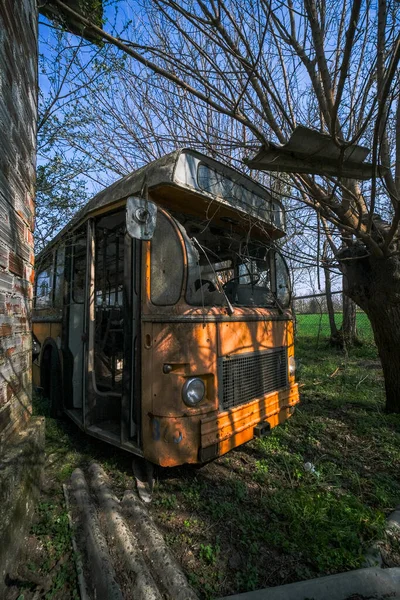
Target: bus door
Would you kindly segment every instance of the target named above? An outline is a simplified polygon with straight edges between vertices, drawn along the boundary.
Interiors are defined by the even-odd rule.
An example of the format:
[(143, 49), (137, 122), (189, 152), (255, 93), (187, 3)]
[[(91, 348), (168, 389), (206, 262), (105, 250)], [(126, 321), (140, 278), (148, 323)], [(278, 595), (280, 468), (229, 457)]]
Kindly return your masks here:
[(92, 325), (90, 331), (88, 370), (89, 385), (88, 412), (89, 430), (116, 443), (123, 443), (136, 438), (138, 432), (134, 398), (136, 364), (135, 355), (136, 314), (138, 309), (137, 294), (134, 278), (133, 262), (135, 258), (134, 241), (125, 233), (125, 210), (100, 217), (94, 224), (94, 267), (92, 305), (89, 309)]

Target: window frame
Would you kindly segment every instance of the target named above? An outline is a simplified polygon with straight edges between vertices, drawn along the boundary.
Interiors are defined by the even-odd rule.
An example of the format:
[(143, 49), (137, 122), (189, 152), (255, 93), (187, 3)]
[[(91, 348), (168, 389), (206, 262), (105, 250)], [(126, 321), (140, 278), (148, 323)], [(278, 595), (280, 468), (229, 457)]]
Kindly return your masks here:
[[(65, 277), (66, 255), (66, 244), (63, 242), (56, 247), (54, 251), (53, 270), (53, 292), (52, 296), (53, 300), (53, 307), (59, 309), (63, 307), (64, 303), (64, 287)], [(61, 279), (61, 290), (60, 294), (56, 296), (57, 288), (57, 282)], [(60, 249), (62, 252), (63, 259), (62, 264), (58, 262), (60, 254), (61, 254)], [(58, 268), (60, 268), (60, 273), (58, 273)]]
[[(185, 279), (187, 278), (187, 262), (185, 245), (179, 222), (166, 211), (158, 208), (157, 222), (155, 231), (153, 236), (149, 243), (150, 245), (149, 251), (150, 269), (149, 276), (150, 274), (150, 289), (149, 298), (151, 305), (158, 308), (176, 306), (182, 299), (184, 292)], [(179, 294), (177, 290), (176, 300), (172, 302), (155, 302), (152, 295), (152, 275), (153, 259), (152, 252), (154, 241), (156, 234), (159, 217), (164, 217), (169, 223), (175, 235), (176, 241), (180, 249), (182, 272), (179, 287)]]
[(278, 282), (277, 278), (278, 274), (277, 263), (277, 258), (278, 256), (285, 270), (287, 278), (288, 286), (287, 285), (288, 293), (288, 301), (282, 304), (282, 308), (286, 309), (291, 307), (292, 299), (292, 286), (291, 273), (289, 268), (287, 262), (282, 254), (279, 249), (275, 248), (274, 251), (274, 256), (273, 260), (275, 273), (274, 277), (275, 285), (275, 291), (276, 297), (280, 303), (278, 288)]
[[(41, 259), (42, 265), (41, 270), (35, 272), (34, 304), (34, 310), (45, 310), (50, 309), (54, 307), (54, 269), (55, 251), (53, 248), (49, 253), (44, 255), (43, 259)], [(49, 284), (50, 293), (49, 294), (49, 302), (44, 305), (38, 305), (38, 288), (39, 278), (41, 274), (46, 271), (50, 271)], [(44, 296), (40, 296), (41, 298)]]
[[(85, 303), (86, 290), (87, 270), (87, 235), (86, 230), (82, 233), (76, 234), (74, 239), (70, 247), (72, 248), (71, 265), (71, 279), (70, 283), (71, 287), (70, 300), (75, 304), (81, 305)], [(74, 269), (76, 252), (77, 245), (76, 242), (80, 238), (84, 238), (85, 242), (85, 273), (83, 287), (83, 300), (77, 300), (75, 296), (76, 292), (75, 279), (76, 274)]]

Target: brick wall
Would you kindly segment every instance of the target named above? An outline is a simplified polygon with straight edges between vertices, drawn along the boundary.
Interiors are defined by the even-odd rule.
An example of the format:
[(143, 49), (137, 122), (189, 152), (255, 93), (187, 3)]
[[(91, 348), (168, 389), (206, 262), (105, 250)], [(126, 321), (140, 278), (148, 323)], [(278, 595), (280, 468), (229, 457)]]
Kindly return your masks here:
[(36, 118), (37, 114), (37, 12), (35, 0), (0, 0), (0, 7), (0, 449), (12, 433), (22, 429), (30, 415), (31, 399), (31, 345), (30, 320), (33, 274), (33, 238)]

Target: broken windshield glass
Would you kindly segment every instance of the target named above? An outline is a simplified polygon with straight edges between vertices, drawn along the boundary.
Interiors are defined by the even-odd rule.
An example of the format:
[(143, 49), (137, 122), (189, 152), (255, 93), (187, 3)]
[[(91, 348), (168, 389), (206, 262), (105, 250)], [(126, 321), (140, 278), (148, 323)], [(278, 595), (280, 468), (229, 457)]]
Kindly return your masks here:
[[(276, 301), (274, 295), (275, 283), (272, 279), (273, 267), (272, 262), (273, 256), (268, 248), (259, 243), (243, 243), (233, 237), (229, 238), (217, 235), (213, 241), (208, 232), (208, 244), (200, 243), (196, 237), (194, 242), (189, 242), (188, 255), (190, 256), (186, 298), (189, 304), (199, 306), (225, 306), (223, 305), (269, 307), (276, 306)], [(193, 249), (193, 245), (199, 246), (197, 253)]]

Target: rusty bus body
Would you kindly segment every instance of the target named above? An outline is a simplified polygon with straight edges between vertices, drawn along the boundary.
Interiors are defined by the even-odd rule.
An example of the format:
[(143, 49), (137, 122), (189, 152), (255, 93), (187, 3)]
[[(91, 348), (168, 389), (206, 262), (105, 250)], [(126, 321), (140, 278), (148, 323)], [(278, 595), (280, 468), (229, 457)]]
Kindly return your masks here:
[(34, 380), (50, 398), (52, 414), (64, 412), (87, 433), (165, 466), (206, 462), (285, 421), (299, 401), (294, 375), (293, 325), (287, 267), (272, 242), (284, 235), (283, 211), (279, 201), (273, 200), (265, 189), (240, 173), (190, 149), (175, 151), (122, 179), (93, 198), (37, 258), (33, 324), (35, 353)]

